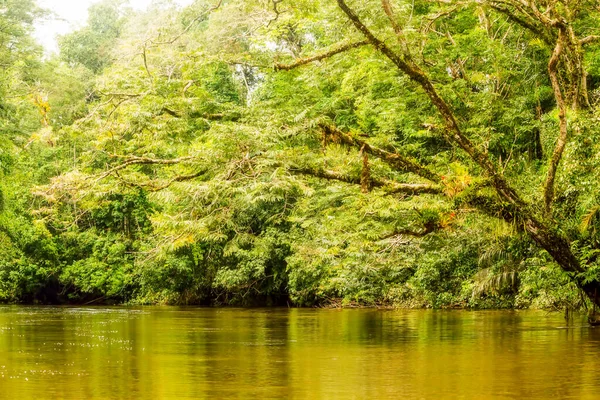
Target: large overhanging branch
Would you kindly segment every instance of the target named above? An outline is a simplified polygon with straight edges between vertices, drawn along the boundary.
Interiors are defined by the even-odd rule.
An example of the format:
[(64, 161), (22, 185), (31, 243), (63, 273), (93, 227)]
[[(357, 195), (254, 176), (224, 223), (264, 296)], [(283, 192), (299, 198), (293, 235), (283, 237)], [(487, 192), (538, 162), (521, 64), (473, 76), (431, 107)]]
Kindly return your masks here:
[(348, 6), (344, 0), (336, 0), (339, 6), (349, 19), (374, 47), (391, 61), (413, 81), (421, 86), (444, 120), (446, 127), (443, 133), (447, 141), (460, 147), (475, 163), (479, 165), (491, 181), (493, 187), (502, 201), (508, 203), (523, 222), (525, 229), (538, 244), (547, 251), (559, 264), (566, 271), (578, 273), (582, 271), (581, 266), (571, 250), (569, 244), (564, 237), (553, 232), (535, 216), (529, 204), (524, 201), (508, 183), (500, 171), (489, 158), (487, 154), (476, 147), (463, 133), (459, 126), (449, 105), (440, 97), (428, 76), (410, 58), (397, 54), (367, 28), (354, 11)]
[[(400, 183), (385, 179), (381, 179), (370, 177), (370, 183), (371, 187), (380, 187), (389, 194), (394, 194), (398, 193), (410, 195), (427, 194), (443, 194), (443, 188), (441, 185)], [(360, 186), (362, 182), (360, 177), (346, 175), (335, 171), (315, 168), (303, 168), (298, 167), (289, 169), (292, 173), (311, 176), (327, 180), (332, 180)]]
[(370, 145), (366, 142), (343, 132), (337, 128), (331, 125), (322, 123), (320, 127), (327, 139), (342, 144), (359, 149), (372, 155), (377, 157), (395, 169), (402, 172), (409, 172), (436, 183), (440, 183), (442, 181), (440, 176), (414, 161), (396, 152), (393, 153)]
[(413, 81), (421, 86), (432, 102), (444, 120), (446, 129), (442, 131), (447, 141), (457, 145), (465, 151), (485, 172), (493, 181), (498, 194), (505, 200), (523, 206), (527, 205), (509, 184), (489, 158), (487, 154), (476, 147), (462, 132), (449, 105), (439, 95), (431, 81), (422, 69), (410, 59), (409, 55), (403, 56), (396, 53), (368, 29), (353, 10), (349, 8), (344, 0), (337, 0), (339, 7), (356, 27), (367, 39), (370, 43), (392, 62)]
[(369, 44), (367, 40), (356, 42), (343, 45), (323, 53), (310, 57), (299, 59), (294, 62), (290, 64), (285, 64), (277, 63), (273, 66), (276, 71), (283, 70), (290, 70), (313, 62), (322, 60), (333, 56), (340, 53)]

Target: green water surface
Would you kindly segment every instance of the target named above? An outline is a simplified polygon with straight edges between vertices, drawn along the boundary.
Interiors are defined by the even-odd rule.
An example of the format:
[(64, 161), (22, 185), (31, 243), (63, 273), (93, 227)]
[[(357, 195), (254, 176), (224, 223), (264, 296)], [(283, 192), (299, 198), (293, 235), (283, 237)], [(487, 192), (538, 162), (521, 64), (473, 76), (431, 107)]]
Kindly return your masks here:
[(261, 399), (280, 398), (303, 399), (460, 399), (600, 399), (600, 328), (590, 328), (577, 318), (568, 328), (561, 314), (529, 311), (483, 311), (262, 309), (132, 308), (0, 307), (0, 399)]

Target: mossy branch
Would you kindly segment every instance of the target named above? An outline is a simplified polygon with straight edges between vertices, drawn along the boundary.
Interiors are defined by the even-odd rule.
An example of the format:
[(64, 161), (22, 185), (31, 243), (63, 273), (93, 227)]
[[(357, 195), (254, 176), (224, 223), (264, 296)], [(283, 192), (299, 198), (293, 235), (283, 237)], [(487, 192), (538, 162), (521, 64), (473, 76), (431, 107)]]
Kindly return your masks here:
[(343, 144), (347, 146), (356, 148), (374, 156), (380, 159), (398, 171), (405, 172), (409, 172), (433, 182), (437, 183), (441, 183), (441, 177), (427, 168), (419, 164), (415, 161), (397, 152), (390, 152), (370, 145), (365, 141), (354, 137), (342, 131), (336, 127), (331, 125), (322, 123), (319, 126), (327, 140), (332, 140), (333, 142)]
[(273, 68), (277, 71), (284, 70), (291, 70), (296, 68), (313, 62), (318, 61), (329, 58), (340, 53), (363, 46), (370, 44), (366, 39), (362, 41), (356, 42), (343, 45), (326, 52), (310, 57), (299, 59), (292, 63), (288, 64), (276, 63)]
[[(375, 187), (384, 189), (389, 194), (394, 194), (398, 193), (410, 195), (429, 194), (443, 194), (443, 187), (440, 185), (422, 184), (418, 183), (413, 184), (409, 183), (398, 183), (391, 180), (370, 177), (370, 187)], [(338, 181), (360, 186), (364, 183), (361, 177), (347, 175), (334, 171), (315, 168), (305, 168), (295, 167), (288, 170), (292, 173), (311, 176), (327, 180), (331, 180)]]
[(112, 155), (113, 158), (119, 158), (124, 159), (122, 163), (103, 172), (95, 176), (96, 181), (103, 179), (111, 175), (129, 167), (133, 165), (173, 165), (182, 163), (191, 160), (195, 157), (183, 157), (175, 159), (158, 159), (149, 157), (129, 156)]

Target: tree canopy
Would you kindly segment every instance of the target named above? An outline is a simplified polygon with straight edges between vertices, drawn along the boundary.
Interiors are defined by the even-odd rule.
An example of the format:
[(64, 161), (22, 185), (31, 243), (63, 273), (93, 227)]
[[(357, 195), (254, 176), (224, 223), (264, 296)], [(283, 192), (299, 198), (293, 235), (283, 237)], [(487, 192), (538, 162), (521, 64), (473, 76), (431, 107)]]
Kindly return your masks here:
[[(600, 69), (598, 64), (600, 11), (594, 1), (497, 0), (457, 1), (414, 0), (330, 1), (198, 1), (182, 10), (168, 2), (158, 2), (145, 12), (133, 12), (122, 2), (106, 1), (91, 8), (87, 26), (60, 39), (60, 56), (42, 61), (35, 47), (4, 47), (12, 66), (24, 74), (3, 87), (1, 107), (20, 107), (19, 122), (5, 116), (2, 121), (14, 167), (5, 171), (0, 228), (0, 298), (6, 301), (328, 305), (339, 304), (451, 307), (578, 307), (598, 303), (600, 235), (599, 163)], [(32, 43), (26, 30), (35, 14), (0, 15), (10, 23), (24, 43)], [(30, 9), (27, 1), (13, 0), (6, 10)], [(22, 69), (27, 61), (39, 64), (35, 69)], [(19, 94), (22, 84), (31, 89)]]

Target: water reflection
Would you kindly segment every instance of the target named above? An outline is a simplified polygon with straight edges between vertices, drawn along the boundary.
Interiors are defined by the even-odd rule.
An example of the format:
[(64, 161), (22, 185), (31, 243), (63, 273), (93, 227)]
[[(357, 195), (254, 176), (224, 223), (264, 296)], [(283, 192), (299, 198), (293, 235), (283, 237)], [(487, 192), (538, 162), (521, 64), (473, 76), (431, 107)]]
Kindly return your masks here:
[(561, 315), (539, 312), (493, 311), (479, 312), (457, 311), (410, 311), (352, 310), (149, 308), (62, 308), (0, 307), (0, 399), (42, 399), (275, 398), (538, 398), (598, 398), (600, 387), (600, 330), (586, 327), (583, 320), (566, 329)]

